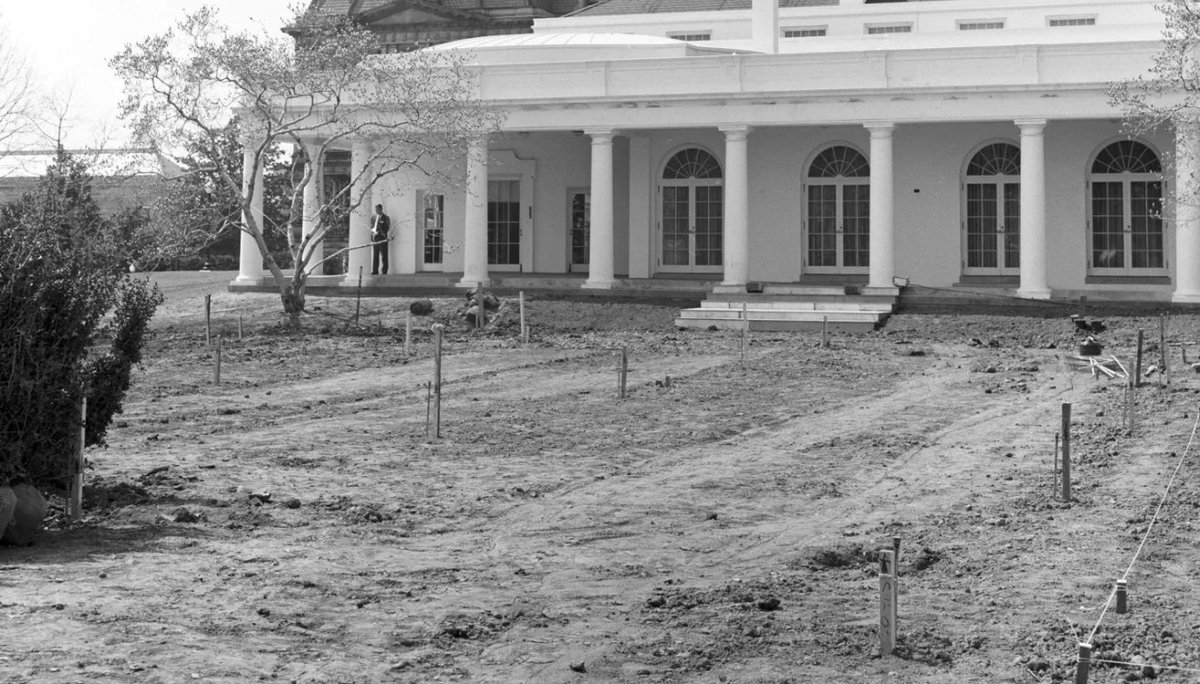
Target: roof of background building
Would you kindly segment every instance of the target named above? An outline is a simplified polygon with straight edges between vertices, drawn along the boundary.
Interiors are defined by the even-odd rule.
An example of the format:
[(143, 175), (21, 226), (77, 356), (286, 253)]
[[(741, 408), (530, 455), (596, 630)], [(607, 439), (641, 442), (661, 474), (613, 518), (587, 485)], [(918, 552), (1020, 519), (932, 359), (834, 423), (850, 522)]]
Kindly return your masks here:
[[(599, 3), (575, 12), (570, 16), (593, 16), (639, 14), (650, 14), (684, 12), (698, 12), (728, 10), (751, 10), (752, 0), (602, 0)], [(779, 8), (819, 6), (835, 6), (839, 4), (838, 0), (779, 0)]]

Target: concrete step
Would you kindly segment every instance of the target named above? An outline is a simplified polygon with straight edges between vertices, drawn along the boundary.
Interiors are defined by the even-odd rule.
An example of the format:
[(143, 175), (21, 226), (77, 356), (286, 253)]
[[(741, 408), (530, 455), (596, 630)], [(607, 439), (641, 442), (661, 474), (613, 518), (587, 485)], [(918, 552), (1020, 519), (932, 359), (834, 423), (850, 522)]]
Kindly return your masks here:
[(701, 303), (701, 308), (717, 311), (732, 310), (740, 313), (744, 304), (747, 311), (758, 311), (765, 312), (785, 310), (806, 311), (867, 311), (889, 313), (894, 309), (891, 301), (879, 301), (850, 297), (833, 300), (799, 301), (793, 299), (773, 301), (755, 301), (751, 302), (733, 301), (715, 301), (708, 299)]
[(875, 329), (885, 322), (891, 311), (831, 310), (768, 309), (747, 310), (745, 322), (740, 310), (702, 308), (683, 309), (675, 320), (677, 327), (694, 328), (712, 328), (738, 330), (748, 323), (750, 330), (818, 330), (826, 326), (833, 330), (853, 330), (858, 331)]

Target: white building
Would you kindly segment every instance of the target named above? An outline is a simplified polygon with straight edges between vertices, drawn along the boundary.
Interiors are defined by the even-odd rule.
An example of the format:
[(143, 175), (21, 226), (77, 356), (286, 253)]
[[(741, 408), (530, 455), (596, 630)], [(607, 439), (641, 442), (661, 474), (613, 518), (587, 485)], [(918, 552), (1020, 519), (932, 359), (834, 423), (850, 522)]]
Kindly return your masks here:
[[(463, 51), (478, 65), (480, 96), (505, 110), (503, 131), (478, 145), (465, 161), (467, 188), (433, 188), (421, 177), (395, 178), (374, 192), (394, 220), (393, 274), (445, 273), (464, 287), (522, 274), (575, 274), (579, 288), (623, 288), (667, 278), (708, 280), (717, 294), (745, 293), (748, 281), (798, 293), (808, 286), (858, 286), (862, 292), (894, 296), (903, 282), (942, 288), (985, 289), (1037, 299), (1078, 297), (1200, 302), (1200, 217), (1173, 202), (1174, 173), (1167, 160), (1198, 158), (1169, 131), (1150, 137), (1130, 137), (1105, 93), (1110, 83), (1146, 72), (1161, 43), (1162, 18), (1151, 0), (933, 0), (888, 3), (739, 0), (608, 0), (563, 17), (536, 20), (533, 34), (474, 38), (432, 48)], [(254, 259), (243, 259), (241, 284), (263, 277)]]

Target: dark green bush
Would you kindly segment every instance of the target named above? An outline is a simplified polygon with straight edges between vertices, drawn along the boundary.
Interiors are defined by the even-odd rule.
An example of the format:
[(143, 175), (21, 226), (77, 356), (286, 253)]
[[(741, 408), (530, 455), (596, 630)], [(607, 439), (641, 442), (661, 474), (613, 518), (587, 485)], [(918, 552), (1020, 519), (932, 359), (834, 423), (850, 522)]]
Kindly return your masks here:
[[(0, 297), (0, 436), (0, 485), (23, 480), (40, 486), (64, 479), (79, 435), (78, 404), (85, 393), (93, 394), (95, 416), (89, 418), (85, 435), (88, 443), (100, 443), (128, 385), (130, 368), (139, 360), (147, 324), (162, 296), (145, 281), (130, 279), (121, 245), (112, 239), (111, 226), (94, 211), (86, 169), (63, 154), (34, 193), (0, 211)], [(110, 350), (97, 357), (95, 349), (107, 343)], [(104, 325), (107, 313), (114, 312), (111, 324)]]

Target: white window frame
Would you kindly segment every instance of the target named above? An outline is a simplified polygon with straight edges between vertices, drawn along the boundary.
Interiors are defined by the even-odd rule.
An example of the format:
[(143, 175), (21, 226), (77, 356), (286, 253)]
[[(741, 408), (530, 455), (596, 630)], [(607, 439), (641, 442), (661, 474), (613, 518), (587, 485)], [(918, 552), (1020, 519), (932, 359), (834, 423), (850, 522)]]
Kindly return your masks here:
[(803, 26), (785, 27), (782, 31), (782, 37), (786, 39), (790, 39), (820, 37), (824, 37), (828, 35), (828, 25), (820, 25), (818, 26)]
[(872, 23), (864, 24), (864, 32), (869, 35), (882, 35), (902, 33), (911, 33), (913, 30), (913, 22), (893, 22), (891, 23)]
[(1047, 17), (1047, 27), (1062, 28), (1086, 26), (1095, 26), (1097, 18), (1097, 15), (1065, 15), (1061, 16), (1051, 16)]
[(1000, 18), (990, 18), (986, 19), (961, 19), (956, 21), (957, 30), (961, 31), (984, 30), (997, 30), (1005, 28), (1006, 19)]
[(697, 30), (695, 31), (674, 31), (668, 32), (666, 37), (686, 42), (697, 42), (710, 41), (712, 38), (712, 30)]

